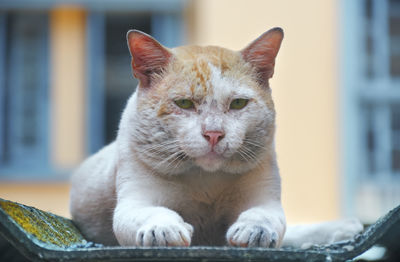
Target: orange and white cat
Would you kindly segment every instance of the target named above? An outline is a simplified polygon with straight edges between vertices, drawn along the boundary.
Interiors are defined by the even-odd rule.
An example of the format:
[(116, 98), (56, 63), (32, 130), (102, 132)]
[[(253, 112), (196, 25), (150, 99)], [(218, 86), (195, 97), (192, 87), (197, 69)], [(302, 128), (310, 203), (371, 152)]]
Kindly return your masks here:
[[(183, 46), (172, 49), (165, 48), (149, 35), (136, 30), (128, 31), (127, 38), (132, 60), (133, 73), (140, 83), (128, 102), (122, 116), (116, 141), (106, 147), (85, 161), (73, 175), (71, 194), (71, 211), (74, 221), (88, 239), (110, 245), (145, 246), (231, 245), (245, 247), (278, 247), (282, 245), (286, 228), (285, 216), (281, 204), (281, 183), (274, 149), (275, 112), (268, 81), (274, 73), (275, 59), (283, 38), (283, 31), (278, 27), (266, 32), (245, 48), (238, 52), (218, 47)], [(305, 243), (318, 244), (349, 238), (361, 231), (362, 227), (358, 221), (345, 221), (336, 225), (293, 228), (287, 236), (289, 246), (301, 246)], [(324, 237), (318, 237), (313, 232), (325, 231)]]

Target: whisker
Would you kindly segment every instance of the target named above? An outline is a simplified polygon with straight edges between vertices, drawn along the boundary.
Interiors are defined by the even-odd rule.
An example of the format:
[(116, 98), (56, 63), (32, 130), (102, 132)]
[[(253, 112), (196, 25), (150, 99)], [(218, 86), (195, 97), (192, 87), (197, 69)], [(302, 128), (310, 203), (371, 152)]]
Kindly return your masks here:
[(243, 155), (245, 154), (241, 152), (240, 147), (238, 151), (237, 151), (240, 156), (247, 162), (251, 162), (250, 161), (246, 156), (247, 155)]
[(155, 144), (147, 147), (140, 150), (138, 150), (138, 153), (144, 154), (150, 157), (156, 157), (164, 159), (167, 155), (168, 156), (172, 153), (178, 151), (179, 147), (176, 140), (172, 141), (168, 141), (160, 144)]
[(153, 149), (166, 147), (171, 146), (178, 146), (176, 145), (178, 141), (176, 140), (172, 140), (174, 141), (168, 141), (161, 143), (149, 144), (151, 145), (146, 147), (140, 152), (144, 151), (151, 150)]
[(240, 148), (241, 152), (247, 155), (250, 160), (250, 162), (252, 162), (256, 164), (257, 166), (261, 166), (262, 164), (262, 163), (257, 157), (255, 154), (255, 153), (245, 146), (244, 146)]
[(244, 142), (253, 146), (261, 148), (266, 148), (266, 146), (260, 143), (253, 140), (247, 139), (246, 138), (242, 140), (244, 141)]
[[(187, 159), (188, 159), (187, 155), (182, 152), (181, 154), (178, 154), (175, 160), (171, 162), (169, 166), (173, 164), (172, 163), (176, 160), (178, 160), (172, 168), (172, 170), (173, 170), (177, 169), (182, 162)], [(183, 157), (180, 155), (183, 154)]]
[(167, 163), (167, 166), (164, 168), (168, 169), (176, 160), (178, 160), (182, 159), (182, 154), (184, 154), (183, 150), (180, 150), (172, 154), (168, 157), (161, 161), (155, 166), (151, 169), (155, 170), (162, 165)]
[[(173, 154), (173, 158), (172, 161), (167, 161), (167, 166), (164, 168), (168, 169), (172, 169), (172, 170), (176, 169), (183, 160), (184, 158), (185, 160), (185, 154), (182, 150)], [(172, 168), (173, 163), (174, 165)], [(183, 154), (183, 158), (182, 156)], [(168, 173), (170, 173), (169, 171)]]

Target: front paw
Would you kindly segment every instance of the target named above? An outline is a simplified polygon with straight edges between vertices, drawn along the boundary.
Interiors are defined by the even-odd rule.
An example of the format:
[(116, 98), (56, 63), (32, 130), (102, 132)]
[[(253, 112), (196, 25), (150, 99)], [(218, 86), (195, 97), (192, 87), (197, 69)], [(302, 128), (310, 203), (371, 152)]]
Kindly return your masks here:
[(244, 247), (265, 247), (272, 248), (277, 247), (279, 240), (279, 236), (277, 231), (272, 228), (269, 224), (265, 223), (257, 224), (253, 222), (237, 222), (228, 229), (227, 235), (227, 239), (229, 244), (233, 246)]
[(191, 242), (191, 238), (193, 231), (193, 227), (185, 222), (169, 222), (161, 221), (158, 223), (150, 222), (143, 225), (138, 229), (136, 237), (136, 242), (138, 246), (189, 246)]
[(362, 232), (364, 228), (363, 225), (358, 219), (354, 218), (350, 218), (342, 220), (341, 220), (337, 222), (336, 228), (333, 232), (332, 238), (329, 242), (331, 243), (339, 241), (343, 241), (348, 240), (354, 238), (354, 236)]

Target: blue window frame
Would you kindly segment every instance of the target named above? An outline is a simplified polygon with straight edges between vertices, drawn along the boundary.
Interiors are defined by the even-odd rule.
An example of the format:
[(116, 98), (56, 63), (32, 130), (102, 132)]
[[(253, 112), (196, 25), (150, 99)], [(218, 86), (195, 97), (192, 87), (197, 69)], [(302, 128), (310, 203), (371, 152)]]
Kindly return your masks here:
[(343, 143), (344, 183), (345, 193), (343, 201), (346, 215), (356, 215), (368, 223), (373, 221), (400, 202), (400, 55), (400, 2), (392, 0), (363, 0), (347, 1), (343, 0), (342, 49), (342, 109)]
[(33, 174), (47, 172), (49, 167), (48, 154), (48, 128), (49, 124), (48, 95), (48, 19), (47, 13), (37, 12), (19, 11), (7, 12), (3, 11), (0, 15), (0, 99), (1, 106), (0, 117), (0, 178), (8, 175), (17, 180), (19, 175), (29, 176)]

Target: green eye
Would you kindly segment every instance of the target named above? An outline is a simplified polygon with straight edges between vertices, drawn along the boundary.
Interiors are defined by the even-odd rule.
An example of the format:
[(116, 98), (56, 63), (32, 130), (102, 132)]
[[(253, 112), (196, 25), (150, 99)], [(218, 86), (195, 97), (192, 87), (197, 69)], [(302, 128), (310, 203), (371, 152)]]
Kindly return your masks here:
[(240, 99), (235, 99), (231, 102), (230, 107), (230, 109), (234, 109), (236, 110), (244, 108), (247, 104), (248, 103), (248, 99), (244, 99), (238, 98)]
[(175, 101), (176, 105), (183, 109), (190, 109), (194, 108), (194, 104), (191, 100), (187, 99), (180, 99)]

